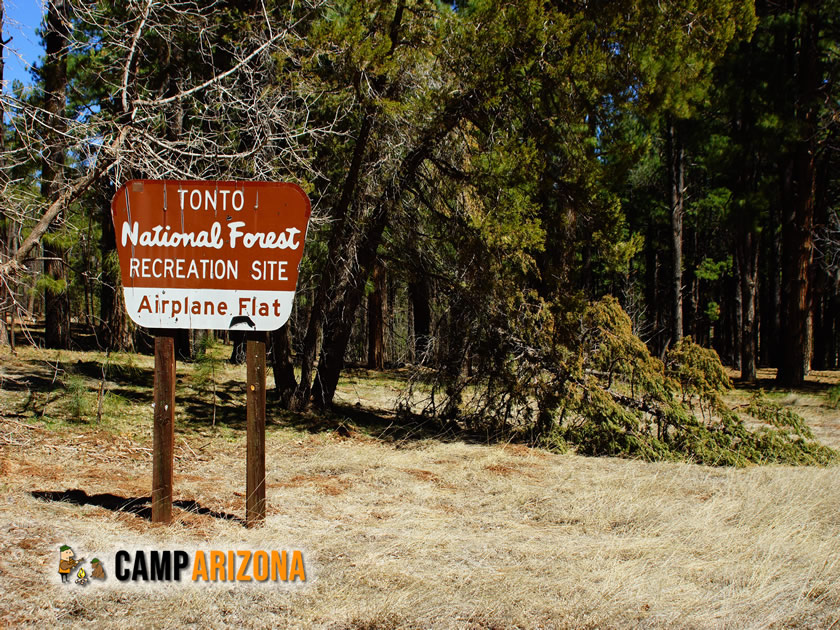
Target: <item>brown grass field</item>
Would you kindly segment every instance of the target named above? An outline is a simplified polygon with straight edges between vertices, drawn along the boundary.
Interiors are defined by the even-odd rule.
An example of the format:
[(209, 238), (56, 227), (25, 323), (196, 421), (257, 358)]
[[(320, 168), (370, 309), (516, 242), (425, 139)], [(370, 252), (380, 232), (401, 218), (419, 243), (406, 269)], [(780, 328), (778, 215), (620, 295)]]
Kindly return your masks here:
[[(476, 437), (437, 435), (421, 426), (405, 427), (388, 411), (400, 386), (400, 375), (352, 371), (342, 380), (339, 411), (329, 417), (293, 416), (270, 410), (267, 443), (267, 519), (263, 528), (244, 528), (244, 369), (217, 361), (201, 372), (179, 363), (174, 524), (165, 527), (147, 520), (151, 477), (151, 356), (111, 355), (102, 380), (103, 353), (61, 352), (19, 348), (18, 356), (0, 353), (0, 627), (95, 627), (484, 628), (840, 628), (840, 476), (837, 469), (762, 466), (734, 469), (562, 455), (514, 444), (488, 444)], [(79, 556), (104, 558), (107, 572), (118, 549), (301, 549), (308, 573), (306, 583), (138, 584), (109, 580), (84, 587), (59, 582), (58, 547), (66, 542)], [(840, 412), (828, 405), (828, 387), (840, 381), (840, 372), (812, 374), (805, 389), (770, 394), (804, 415), (823, 442), (840, 448)], [(734, 404), (747, 393), (738, 389), (730, 395)], [(102, 381), (101, 422), (96, 420)], [(760, 373), (768, 387), (772, 372)]]

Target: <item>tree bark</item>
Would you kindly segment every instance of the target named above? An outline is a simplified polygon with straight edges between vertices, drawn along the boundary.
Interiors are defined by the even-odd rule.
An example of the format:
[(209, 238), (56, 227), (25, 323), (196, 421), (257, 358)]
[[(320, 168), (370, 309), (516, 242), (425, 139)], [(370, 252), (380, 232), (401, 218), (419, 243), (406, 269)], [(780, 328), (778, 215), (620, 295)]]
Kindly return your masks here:
[[(11, 282), (0, 284), (0, 324), (3, 328), (0, 332), (0, 345), (8, 344), (14, 351), (14, 321), (15, 297)], [(6, 261), (12, 253), (12, 238), (11, 219), (7, 214), (4, 207), (0, 204), (0, 261)], [(5, 53), (5, 46), (7, 42), (3, 37), (5, 14), (3, 0), (0, 0), (0, 85), (4, 85)], [(0, 108), (0, 169), (5, 165), (5, 101)], [(10, 326), (6, 327), (6, 312), (10, 313)]]
[(742, 274), (740, 262), (736, 257), (734, 268), (735, 270), (735, 277), (734, 282), (735, 288), (734, 301), (735, 299), (734, 318), (733, 325), (731, 331), (733, 339), (733, 355), (735, 359), (733, 366), (740, 371), (742, 367), (741, 363), (742, 357), (742, 344), (743, 338), (742, 334), (743, 328), (744, 301)]
[(779, 230), (778, 207), (770, 210), (769, 224), (763, 232), (764, 242), (762, 258), (762, 275), (763, 281), (760, 287), (763, 297), (761, 301), (762, 305), (760, 313), (760, 342), (759, 347), (761, 362), (764, 366), (777, 367), (780, 324), (780, 256), (781, 244)]
[(100, 308), (99, 325), (99, 337), (105, 349), (120, 351), (133, 350), (132, 337), (130, 333), (129, 322), (124, 302), (119, 265), (116, 250), (116, 235), (111, 215), (110, 203), (114, 193), (113, 186), (104, 186), (100, 197), (101, 201), (100, 222), (101, 231), (100, 244), (102, 259), (102, 276), (99, 285)]
[(830, 352), (827, 364), (827, 369), (837, 369), (840, 365), (840, 269), (835, 269), (831, 275), (831, 280), (832, 292), (831, 299), (827, 306), (826, 317), (830, 322), (831, 329), (830, 342)]
[(230, 333), (232, 344), (231, 355), (227, 361), (233, 365), (240, 365), (246, 362), (246, 333), (240, 330), (231, 330)]
[(658, 246), (658, 223), (650, 217), (645, 237), (645, 299), (650, 327), (649, 333), (650, 337), (649, 345), (653, 354), (659, 356), (663, 350), (665, 333), (663, 329), (663, 311), (660, 290), (661, 281), (660, 250)]
[(323, 408), (331, 406), (341, 371), (344, 366), (344, 356), (351, 333), (356, 312), (363, 296), (365, 281), (372, 268), (378, 246), (388, 219), (389, 211), (380, 205), (372, 214), (366, 230), (359, 240), (357, 246), (351, 249), (356, 255), (351, 257), (352, 263), (336, 293), (340, 298), (334, 301), (325, 318), (322, 348), (315, 380), (312, 389), (312, 398), (316, 405)]
[(384, 370), (384, 324), (383, 313), (385, 288), (385, 270), (380, 260), (374, 262), (372, 274), (373, 290), (368, 296), (368, 349), (367, 368), (374, 370)]
[(347, 217), (359, 181), (362, 162), (367, 146), (373, 123), (372, 114), (366, 112), (363, 116), (350, 165), (342, 190), (342, 194), (332, 213), (333, 225), (328, 244), (329, 259), (326, 264), (324, 274), (320, 280), (310, 315), (301, 355), (301, 376), (295, 395), (290, 404), (293, 409), (300, 409), (308, 407), (312, 389), (312, 377), (319, 340), (321, 336), (329, 300), (329, 293), (341, 271), (340, 267), (347, 263), (333, 255), (344, 249), (347, 238)]
[(394, 277), (388, 275), (386, 270), (384, 282), (385, 297), (384, 302), (383, 329), (383, 362), (385, 366), (399, 362), (402, 358), (398, 347), (395, 333), (397, 322), (396, 310), (397, 304), (397, 285)]
[[(686, 281), (687, 285), (686, 290), (685, 301), (683, 310), (684, 334), (691, 336), (696, 342), (700, 343), (699, 339), (698, 322), (698, 278), (693, 272)], [(685, 237), (684, 241), (688, 243), (688, 253), (684, 252), (684, 256), (690, 261), (696, 261), (700, 260), (698, 254), (697, 231), (689, 222), (689, 226), (684, 226)]]
[(427, 276), (420, 276), (408, 286), (413, 315), (413, 330), (415, 353), (415, 361), (422, 365), (428, 362), (428, 353), (430, 345), (431, 324), (430, 293), (430, 285)]
[(828, 356), (831, 346), (831, 321), (827, 306), (830, 301), (828, 281), (828, 275), (825, 269), (819, 269), (816, 274), (813, 295), (813, 355), (811, 366), (813, 370), (825, 370), (829, 361)]
[(819, 69), (819, 53), (817, 45), (819, 25), (813, 7), (806, 1), (800, 9), (804, 13), (799, 31), (793, 35), (798, 44), (797, 90), (795, 116), (801, 135), (795, 143), (784, 173), (783, 184), (785, 205), (782, 222), (782, 284), (780, 364), (777, 374), (777, 382), (780, 386), (793, 387), (802, 384), (808, 371), (811, 351), (809, 329), (811, 305), (811, 268), (813, 245), (813, 231), (817, 142), (817, 123), (821, 77)]
[(756, 378), (757, 351), (756, 336), (756, 306), (758, 279), (758, 235), (752, 231), (751, 226), (747, 225), (742, 228), (740, 237), (736, 252), (738, 259), (738, 272), (740, 286), (741, 306), (740, 331), (740, 356), (741, 380), (750, 383), (755, 382)]
[[(42, 162), (41, 183), (42, 196), (50, 203), (59, 199), (65, 161), (63, 133), (66, 128), (65, 116), (67, 79), (67, 48), (69, 32), (68, 8), (65, 0), (49, 0), (47, 10), (45, 45), (46, 60), (43, 67), (44, 103), (49, 139), (46, 144)], [(44, 246), (44, 273), (49, 283), (44, 293), (45, 309), (45, 346), (52, 348), (68, 348), (70, 337), (70, 311), (65, 248), (51, 238)]]
[(276, 397), (284, 408), (288, 408), (298, 384), (295, 378), (290, 324), (288, 323), (271, 333), (273, 370), (274, 376)]
[(684, 149), (673, 120), (669, 119), (667, 126), (667, 143), (668, 177), (670, 204), (671, 230), (673, 259), (672, 276), (672, 342), (676, 344), (683, 336), (683, 310), (682, 287), (683, 281), (682, 270), (683, 258), (682, 254), (683, 238), (684, 194)]

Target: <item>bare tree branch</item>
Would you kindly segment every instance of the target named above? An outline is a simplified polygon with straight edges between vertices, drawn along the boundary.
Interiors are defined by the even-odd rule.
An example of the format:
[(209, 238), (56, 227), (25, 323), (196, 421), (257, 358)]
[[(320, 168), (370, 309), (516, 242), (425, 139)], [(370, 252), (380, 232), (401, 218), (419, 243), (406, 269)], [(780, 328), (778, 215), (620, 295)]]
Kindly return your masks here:
[[(49, 206), (33, 229), (20, 245), (14, 255), (0, 265), (0, 278), (8, 275), (25, 260), (31, 251), (38, 243), (56, 217), (72, 202), (80, 197), (93, 182), (116, 165), (118, 158), (108, 162), (97, 160), (97, 165), (75, 181), (72, 186), (63, 190), (59, 197)], [(109, 153), (117, 155), (126, 135), (125, 129), (109, 147)]]
[(130, 71), (134, 58), (139, 38), (144, 28), (151, 9), (155, 0), (148, 0), (139, 24), (132, 38), (131, 46), (125, 63), (122, 82), (122, 107), (124, 113), (128, 113), (129, 108), (128, 101), (128, 87)]

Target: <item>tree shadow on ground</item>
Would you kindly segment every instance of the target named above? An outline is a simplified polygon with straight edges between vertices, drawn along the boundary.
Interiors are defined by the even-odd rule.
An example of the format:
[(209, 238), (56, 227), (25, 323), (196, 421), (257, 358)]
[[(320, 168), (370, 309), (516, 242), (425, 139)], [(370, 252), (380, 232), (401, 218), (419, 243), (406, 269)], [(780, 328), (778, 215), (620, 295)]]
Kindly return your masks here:
[[(89, 495), (81, 489), (69, 489), (64, 491), (30, 491), (31, 496), (42, 501), (63, 502), (78, 505), (92, 505), (116, 512), (123, 512), (133, 514), (143, 519), (151, 521), (151, 497), (123, 497), (108, 493)], [(244, 526), (245, 520), (237, 516), (205, 507), (193, 500), (173, 500), (173, 506), (195, 514), (206, 515), (214, 518), (236, 522)]]
[(284, 410), (277, 406), (272, 407), (272, 415), (276, 424), (311, 433), (333, 432), (343, 437), (351, 437), (357, 432), (381, 441), (395, 444), (432, 439), (445, 442), (487, 443), (487, 436), (468, 431), (453, 422), (444, 422), (437, 418), (407, 413), (396, 413), (362, 407), (358, 405), (344, 405), (336, 404), (329, 410), (295, 413)]
[[(2, 378), (2, 389), (10, 391), (23, 391), (30, 390), (38, 392), (52, 391), (61, 385), (67, 375), (79, 375), (98, 381), (103, 377), (103, 362), (94, 360), (90, 361), (65, 362), (59, 361), (55, 363), (36, 360), (21, 361), (21, 366), (10, 370)], [(154, 369), (128, 366), (109, 362), (105, 370), (105, 377), (109, 390), (115, 390), (114, 383), (122, 389), (139, 388), (130, 390), (133, 395), (150, 398), (154, 381)]]
[(371, 369), (362, 364), (356, 363), (348, 363), (342, 371), (342, 379), (346, 380), (353, 378), (364, 380), (384, 379), (402, 383), (407, 383), (411, 376), (411, 370), (404, 365), (400, 366), (393, 366), (382, 369)]
[(196, 396), (176, 398), (176, 411), (178, 415), (177, 426), (183, 429), (196, 430), (203, 430), (214, 427), (224, 427), (237, 430), (245, 430), (247, 413), (243, 394), (241, 404), (237, 404), (233, 396), (229, 396), (224, 399), (217, 393), (218, 400), (214, 408), (213, 402)]
[[(192, 429), (204, 429), (212, 425), (214, 413), (216, 424), (236, 428), (245, 428), (245, 395), (244, 384), (235, 380), (221, 381), (216, 384), (215, 406), (211, 392), (196, 392), (189, 375), (177, 374), (176, 393), (176, 411), (179, 425)], [(5, 390), (29, 392), (30, 396), (21, 411), (36, 410), (33, 406), (43, 402), (32, 397), (33, 393), (39, 395), (57, 393), (60, 398), (65, 389), (64, 378), (69, 375), (83, 376), (95, 382), (86, 384), (88, 392), (96, 392), (96, 381), (102, 380), (104, 360), (88, 360), (74, 362), (62, 362), (46, 364), (42, 361), (24, 361), (14, 372), (3, 375), (0, 387)], [(137, 404), (151, 405), (154, 401), (154, 369), (108, 362), (105, 368), (105, 393), (118, 396)]]
[(61, 385), (61, 376), (66, 370), (66, 365), (61, 363), (55, 364), (50, 364), (51, 372), (47, 373), (48, 368), (40, 361), (24, 361), (20, 369), (8, 368), (0, 379), (0, 388), (7, 391), (35, 391), (41, 393), (54, 390)]
[(100, 380), (103, 376), (103, 363), (107, 363), (104, 368), (105, 378), (108, 383), (116, 383), (125, 387), (130, 386), (151, 389), (154, 385), (154, 369), (134, 366), (128, 366), (108, 361), (90, 360), (92, 361), (81, 361), (65, 366), (68, 372), (82, 375), (95, 380)]
[(190, 387), (176, 388), (176, 408), (178, 415), (178, 424), (183, 428), (195, 430), (204, 430), (213, 426), (241, 430), (245, 430), (247, 417), (245, 383), (235, 379), (216, 381), (215, 393), (206, 386), (197, 391), (195, 383)]
[(820, 395), (825, 393), (838, 385), (836, 384), (811, 380), (806, 380), (803, 384), (793, 387), (779, 386), (776, 382), (774, 378), (758, 378), (755, 382), (751, 383), (744, 382), (739, 379), (735, 378), (733, 382), (737, 389), (752, 392), (764, 390), (765, 392)]

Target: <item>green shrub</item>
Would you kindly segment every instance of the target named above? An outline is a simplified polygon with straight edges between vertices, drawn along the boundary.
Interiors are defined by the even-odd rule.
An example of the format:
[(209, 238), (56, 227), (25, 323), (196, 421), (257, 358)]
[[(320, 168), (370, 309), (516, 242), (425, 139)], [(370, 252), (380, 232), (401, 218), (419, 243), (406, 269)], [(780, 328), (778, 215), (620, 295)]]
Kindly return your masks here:
[(829, 390), (828, 399), (829, 403), (834, 409), (840, 408), (840, 385), (838, 385)]
[(726, 405), (722, 396), (732, 385), (716, 353), (685, 338), (668, 351), (663, 362), (651, 355), (643, 342), (633, 333), (631, 321), (614, 298), (609, 297), (589, 304), (571, 302), (551, 304), (519, 302), (513, 334), (488, 337), (476, 349), (481, 361), (470, 379), (451, 371), (432, 386), (448, 402), (438, 406), (450, 413), (455, 406), (458, 419), (468, 427), (499, 436), (518, 433), (559, 452), (572, 448), (581, 454), (619, 456), (652, 460), (682, 460), (711, 465), (743, 466), (751, 463), (826, 464), (836, 460), (838, 453), (816, 442), (802, 417), (757, 393), (744, 413), (762, 426), (752, 431), (741, 416)]

